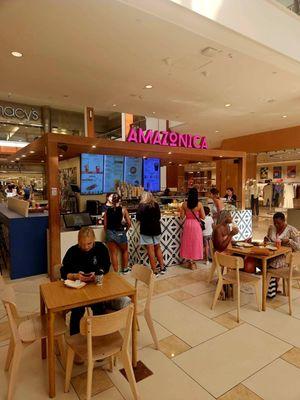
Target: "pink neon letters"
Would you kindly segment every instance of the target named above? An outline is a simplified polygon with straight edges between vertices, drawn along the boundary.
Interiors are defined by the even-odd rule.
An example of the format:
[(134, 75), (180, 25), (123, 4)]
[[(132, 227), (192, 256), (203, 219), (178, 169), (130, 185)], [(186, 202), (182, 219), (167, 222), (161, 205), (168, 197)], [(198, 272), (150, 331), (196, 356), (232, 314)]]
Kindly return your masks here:
[(207, 141), (205, 136), (187, 134), (183, 134), (172, 131), (154, 131), (150, 130), (144, 131), (140, 128), (137, 129), (132, 127), (129, 132), (127, 139), (128, 142), (132, 142), (139, 143), (159, 145), (163, 146), (180, 147), (202, 149), (208, 149)]

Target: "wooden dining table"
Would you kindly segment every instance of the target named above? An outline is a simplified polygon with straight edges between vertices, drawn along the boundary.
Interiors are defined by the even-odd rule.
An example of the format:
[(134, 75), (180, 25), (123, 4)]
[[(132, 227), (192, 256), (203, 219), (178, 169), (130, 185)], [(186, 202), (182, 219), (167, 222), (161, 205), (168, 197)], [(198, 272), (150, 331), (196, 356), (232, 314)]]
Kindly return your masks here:
[(80, 289), (70, 288), (64, 285), (63, 281), (52, 282), (40, 285), (40, 309), (41, 315), (47, 314), (47, 319), (48, 323), (47, 328), (48, 332), (47, 349), (45, 340), (42, 341), (42, 358), (48, 358), (49, 397), (52, 398), (56, 396), (55, 383), (55, 364), (54, 341), (54, 325), (56, 313), (78, 307), (88, 306), (92, 304), (107, 301), (126, 296), (130, 297), (134, 307), (134, 312), (132, 328), (132, 362), (135, 367), (137, 363), (137, 345), (136, 296), (136, 289), (123, 278), (114, 272), (105, 275), (102, 286), (90, 283)]
[(280, 246), (277, 250), (269, 250), (269, 255), (255, 254), (255, 250), (253, 251), (254, 247), (239, 247), (230, 245), (227, 249), (226, 252), (231, 255), (236, 254), (234, 255), (248, 256), (257, 259), (261, 260), (262, 264), (262, 310), (266, 312), (266, 308), (267, 276), (267, 265), (268, 261), (276, 257), (281, 255), (285, 255), (290, 252), (291, 252), (291, 248), (289, 247)]

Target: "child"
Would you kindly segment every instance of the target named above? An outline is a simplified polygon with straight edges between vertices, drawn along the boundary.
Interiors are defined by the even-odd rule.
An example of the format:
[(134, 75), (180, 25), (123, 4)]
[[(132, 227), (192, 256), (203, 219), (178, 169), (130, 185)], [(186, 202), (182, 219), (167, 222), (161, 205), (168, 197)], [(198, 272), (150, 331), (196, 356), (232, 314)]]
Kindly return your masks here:
[(205, 217), (204, 221), (205, 223), (205, 228), (203, 231), (203, 236), (204, 256), (204, 260), (205, 258), (207, 265), (209, 262), (209, 239), (210, 241), (212, 237), (213, 227), (214, 221), (210, 214), (210, 208), (206, 206), (204, 207)]

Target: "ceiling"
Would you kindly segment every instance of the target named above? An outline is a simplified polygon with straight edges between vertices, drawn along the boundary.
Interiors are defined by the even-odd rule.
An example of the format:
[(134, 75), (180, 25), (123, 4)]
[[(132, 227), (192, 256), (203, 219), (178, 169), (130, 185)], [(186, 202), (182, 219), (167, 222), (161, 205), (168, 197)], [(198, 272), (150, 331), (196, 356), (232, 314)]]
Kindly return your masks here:
[[(182, 121), (177, 131), (207, 135), (210, 147), (218, 147), (223, 139), (258, 132), (300, 125), (300, 76), (272, 67), (271, 58), (263, 62), (245, 55), (170, 23), (117, 1), (105, 0), (62, 0), (58, 1), (48, 0), (1, 0), (0, 5), (0, 35), (1, 39), (0, 62), (1, 67), (0, 82), (0, 99), (38, 105), (44, 105), (78, 111), (86, 105), (91, 106), (100, 114), (116, 111), (149, 116), (165, 119)], [(11, 56), (11, 51), (23, 52), (22, 59)], [(148, 90), (143, 87), (147, 84), (152, 84), (153, 88)], [(179, 8), (171, 4), (175, 12), (180, 12)], [(231, 107), (224, 106), (231, 102)]]

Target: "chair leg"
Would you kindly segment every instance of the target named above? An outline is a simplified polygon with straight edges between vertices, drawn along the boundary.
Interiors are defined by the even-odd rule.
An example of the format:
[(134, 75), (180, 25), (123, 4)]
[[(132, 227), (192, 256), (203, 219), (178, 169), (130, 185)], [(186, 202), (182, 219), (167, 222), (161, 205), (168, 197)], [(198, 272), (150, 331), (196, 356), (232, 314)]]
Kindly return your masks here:
[(211, 307), (212, 311), (214, 309), (219, 296), (222, 290), (223, 284), (222, 280), (219, 280), (217, 284), (217, 286), (214, 297), (213, 302)]
[(287, 295), (286, 288), (286, 281), (283, 277), (282, 279), (283, 291), (283, 295), (286, 296)]
[(208, 283), (210, 283), (213, 279), (215, 273), (216, 267), (215, 263), (213, 260), (212, 263), (210, 270), (208, 279)]
[(87, 379), (87, 392), (86, 396), (87, 400), (91, 400), (92, 388), (93, 370), (94, 366), (94, 362), (92, 360), (88, 362)]
[(154, 342), (156, 350), (159, 350), (159, 344), (158, 340), (154, 326), (152, 318), (150, 311), (145, 309), (144, 314), (147, 324)]
[(64, 335), (60, 335), (56, 337), (57, 342), (62, 363), (65, 368), (66, 362), (66, 353), (65, 348)]
[(9, 382), (7, 400), (12, 400), (15, 387), (17, 383), (17, 375), (20, 363), (23, 350), (23, 349), (22, 345), (17, 345), (15, 347), (11, 363), (11, 367), (10, 371)]
[(11, 364), (11, 361), (13, 357), (14, 351), (14, 343), (12, 337), (10, 340), (7, 356), (5, 365), (4, 370), (7, 371), (8, 371)]
[(138, 318), (136, 318), (137, 330), (140, 331), (140, 326), (139, 325)]
[(131, 361), (129, 354), (129, 353), (124, 351), (121, 356), (123, 364), (126, 374), (129, 384), (135, 400), (139, 400), (140, 399), (138, 391), (137, 385), (133, 371)]
[(68, 392), (69, 390), (71, 377), (73, 366), (74, 358), (75, 354), (74, 350), (70, 347), (68, 345), (66, 361), (65, 374), (65, 383), (64, 392)]
[(289, 314), (292, 315), (292, 280), (290, 279), (288, 279), (288, 289), (289, 305)]
[(237, 285), (237, 321), (239, 324), (240, 320), (240, 287), (241, 286)]
[(114, 356), (110, 356), (109, 359), (109, 371), (112, 372), (113, 372), (114, 362)]
[(268, 291), (270, 283), (271, 277), (271, 275), (267, 274), (266, 284), (265, 295), (265, 303), (267, 299), (267, 297)]
[(255, 286), (255, 292), (256, 300), (258, 308), (259, 313), (261, 310), (260, 300), (259, 295), (259, 288), (257, 283)]
[(297, 280), (298, 288), (300, 288), (300, 280)]

